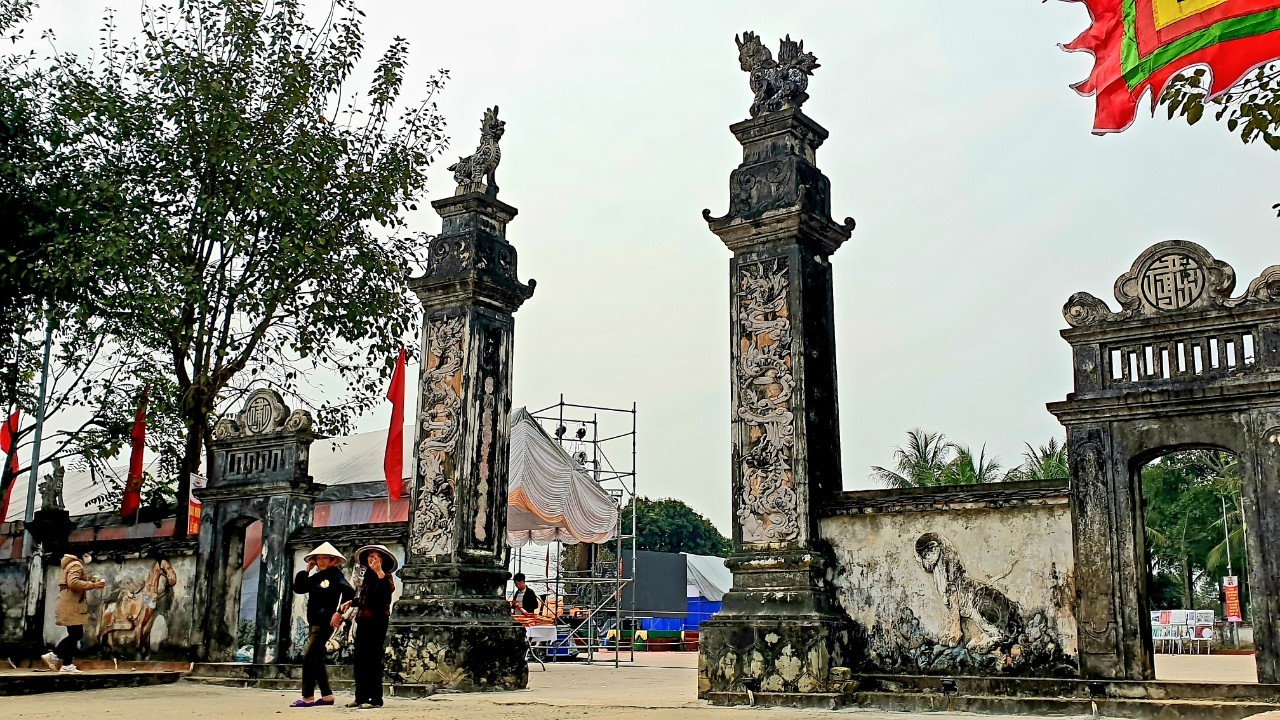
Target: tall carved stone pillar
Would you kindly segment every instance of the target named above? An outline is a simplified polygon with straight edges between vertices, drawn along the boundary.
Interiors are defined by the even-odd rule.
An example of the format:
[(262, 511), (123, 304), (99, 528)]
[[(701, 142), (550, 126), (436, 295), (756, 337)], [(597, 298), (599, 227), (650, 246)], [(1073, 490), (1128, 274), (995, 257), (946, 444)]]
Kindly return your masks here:
[(424, 305), (422, 358), (408, 546), (401, 576), (406, 585), (390, 621), (388, 674), (399, 683), (420, 683), (458, 690), (510, 690), (527, 686), (524, 628), (514, 622), (502, 593), (508, 576), (504, 566), (513, 314), (532, 294), (534, 283), (521, 284), (516, 277), (516, 251), (505, 239), (506, 226), (518, 211), (497, 199), (493, 173), (502, 125), (494, 109), (486, 113), (480, 150), (454, 166), (458, 195), (432, 203), (443, 220), (442, 233), (432, 241), (426, 274), (409, 283)]
[(836, 692), (845, 678), (833, 677), (832, 668), (854, 664), (859, 647), (853, 623), (837, 604), (829, 578), (832, 557), (819, 537), (819, 507), (841, 489), (830, 255), (851, 235), (852, 220), (837, 225), (830, 217), (830, 184), (815, 164), (815, 152), (828, 133), (799, 110), (808, 73), (816, 64), (800, 45), (785, 40), (780, 56), (792, 59), (788, 82), (788, 67), (773, 62), (753, 34), (739, 42), (744, 70), (752, 71), (753, 118), (730, 127), (744, 149), (744, 162), (730, 175), (730, 211), (722, 218), (703, 217), (734, 254), (730, 263), (731, 331), (733, 551), (728, 563), (735, 579), (720, 614), (702, 626), (698, 694), (715, 702), (736, 702), (743, 691), (778, 693), (778, 702), (786, 702), (786, 694)]

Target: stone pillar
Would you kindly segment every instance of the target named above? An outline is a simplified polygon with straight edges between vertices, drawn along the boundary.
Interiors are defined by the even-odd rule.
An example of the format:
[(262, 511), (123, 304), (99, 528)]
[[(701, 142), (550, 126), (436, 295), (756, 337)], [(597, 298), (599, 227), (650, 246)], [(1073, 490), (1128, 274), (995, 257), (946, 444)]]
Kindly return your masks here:
[(74, 524), (68, 511), (61, 507), (50, 508), (46, 507), (35, 512), (31, 521), (26, 527), (33, 544), (29, 557), (27, 587), (24, 613), (23, 642), (33, 646), (40, 646), (44, 644), (43, 636), (45, 607), (47, 600), (44, 569), (50, 562), (57, 566), (66, 547)]
[(832, 669), (854, 665), (861, 647), (853, 623), (836, 602), (830, 579), (832, 557), (819, 535), (820, 508), (841, 490), (831, 266), (828, 258), (851, 235), (852, 219), (841, 225), (830, 219), (830, 182), (815, 165), (815, 152), (828, 133), (798, 109), (804, 93), (769, 96), (753, 71), (752, 88), (758, 92), (752, 118), (730, 127), (744, 149), (744, 161), (730, 176), (730, 210), (723, 218), (705, 216), (711, 228), (734, 254), (730, 262), (731, 339), (733, 552), (727, 563), (735, 578), (720, 613), (701, 627), (698, 695), (716, 702), (739, 702), (744, 690), (775, 694), (776, 702), (788, 703), (787, 695), (841, 691), (848, 671)]
[(409, 282), (424, 306), (420, 399), (416, 424), (415, 457), (405, 564), (400, 573), (405, 587), (390, 620), (388, 675), (398, 683), (417, 683), (463, 691), (521, 689), (528, 683), (524, 629), (512, 619), (503, 591), (509, 576), (504, 567), (513, 314), (532, 294), (535, 283), (521, 284), (516, 277), (516, 252), (504, 236), (516, 209), (498, 200), (491, 176), (488, 185), (459, 178), (459, 194), (432, 204), (443, 220), (441, 234), (432, 241), (426, 274)]
[(312, 525), (315, 497), (326, 487), (314, 482), (309, 473), (309, 448), (314, 438), (311, 415), (303, 410), (290, 411), (279, 394), (266, 388), (251, 392), (240, 413), (215, 425), (213, 447), (214, 461), (206, 487), (195, 492), (203, 504), (198, 547), (195, 616), (202, 619), (199, 628), (200, 657), (208, 661), (230, 661), (236, 649), (245, 529), (256, 520), (262, 522), (262, 549), (256, 615), (254, 663), (272, 663), (285, 656), (288, 650), (291, 600), (292, 559), (287, 547), (289, 537), (300, 528)]

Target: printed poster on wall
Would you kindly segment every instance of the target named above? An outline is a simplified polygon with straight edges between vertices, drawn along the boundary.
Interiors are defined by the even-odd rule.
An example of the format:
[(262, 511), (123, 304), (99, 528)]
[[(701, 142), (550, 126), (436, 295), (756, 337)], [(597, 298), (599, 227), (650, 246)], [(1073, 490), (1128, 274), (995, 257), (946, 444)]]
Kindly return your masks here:
[(1238, 580), (1238, 576), (1225, 576), (1223, 580), (1226, 620), (1229, 622), (1242, 622), (1242, 618), (1239, 593)]
[(192, 473), (191, 478), (189, 500), (188, 529), (188, 535), (198, 535), (201, 522), (202, 503), (195, 495), (196, 490), (203, 489), (207, 483), (206, 477), (198, 474)]

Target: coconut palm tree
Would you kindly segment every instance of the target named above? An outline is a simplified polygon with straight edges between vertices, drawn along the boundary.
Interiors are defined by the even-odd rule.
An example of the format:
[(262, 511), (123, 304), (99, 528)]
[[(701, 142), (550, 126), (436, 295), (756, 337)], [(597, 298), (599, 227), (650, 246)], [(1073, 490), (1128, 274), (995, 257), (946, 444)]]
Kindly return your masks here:
[(944, 484), (943, 476), (949, 461), (948, 457), (955, 447), (943, 433), (928, 433), (919, 428), (912, 428), (907, 432), (908, 442), (894, 450), (895, 469), (891, 470), (880, 466), (872, 466), (871, 478), (890, 488), (898, 488), (932, 486)]
[(1005, 479), (1006, 481), (1023, 480), (1069, 479), (1069, 468), (1065, 443), (1059, 442), (1057, 438), (1051, 438), (1046, 445), (1034, 448), (1028, 443), (1024, 443), (1027, 449), (1023, 454), (1023, 461), (1021, 465), (1010, 470)]
[(985, 444), (976, 457), (968, 447), (954, 446), (954, 456), (947, 464), (942, 475), (942, 485), (963, 485), (999, 482), (1005, 478), (1000, 474), (1001, 463), (998, 457), (994, 456), (988, 459), (985, 454)]

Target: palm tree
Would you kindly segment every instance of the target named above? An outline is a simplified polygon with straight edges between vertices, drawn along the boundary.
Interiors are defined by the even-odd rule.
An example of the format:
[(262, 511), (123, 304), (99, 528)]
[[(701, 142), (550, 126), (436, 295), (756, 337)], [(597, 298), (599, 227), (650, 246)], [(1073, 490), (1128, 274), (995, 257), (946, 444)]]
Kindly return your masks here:
[(956, 447), (947, 440), (943, 433), (928, 433), (917, 427), (907, 431), (908, 441), (905, 447), (900, 446), (894, 450), (896, 469), (892, 470), (879, 466), (872, 466), (871, 478), (890, 488), (898, 488), (932, 486), (944, 484), (943, 477), (949, 461), (947, 457)]
[(1001, 468), (1001, 463), (998, 457), (986, 458), (984, 444), (976, 458), (968, 447), (954, 446), (955, 457), (944, 468), (941, 485), (963, 485), (999, 482), (1003, 479), (999, 472)]
[(1027, 449), (1023, 454), (1023, 462), (1019, 467), (1011, 469), (1006, 476), (1005, 481), (1067, 479), (1070, 475), (1065, 443), (1059, 442), (1057, 438), (1051, 438), (1046, 445), (1034, 448), (1028, 443), (1024, 443)]

